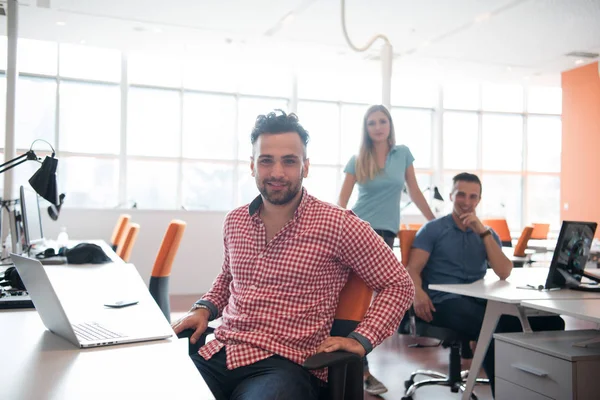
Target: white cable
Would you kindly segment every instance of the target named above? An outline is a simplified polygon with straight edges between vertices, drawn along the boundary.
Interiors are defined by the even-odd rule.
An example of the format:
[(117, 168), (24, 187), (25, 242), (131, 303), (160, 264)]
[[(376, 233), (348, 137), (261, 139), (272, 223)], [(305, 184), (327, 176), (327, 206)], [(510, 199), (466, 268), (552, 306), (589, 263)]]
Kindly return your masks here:
[(377, 39), (383, 39), (387, 44), (391, 44), (389, 40), (385, 35), (379, 34), (373, 37), (367, 44), (367, 45), (361, 48), (358, 47), (353, 44), (350, 39), (346, 28), (345, 17), (345, 0), (341, 0), (341, 16), (343, 33), (346, 40), (348, 44), (354, 51), (361, 52), (368, 50)]

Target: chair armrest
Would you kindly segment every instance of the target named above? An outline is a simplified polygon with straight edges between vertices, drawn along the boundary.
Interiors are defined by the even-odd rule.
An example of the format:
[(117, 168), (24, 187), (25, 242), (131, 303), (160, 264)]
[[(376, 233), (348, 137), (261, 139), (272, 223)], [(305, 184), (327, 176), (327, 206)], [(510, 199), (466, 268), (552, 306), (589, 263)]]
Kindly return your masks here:
[(178, 334), (178, 338), (188, 338), (188, 354), (191, 355), (197, 353), (201, 347), (205, 344), (206, 336), (214, 332), (214, 328), (210, 327), (207, 327), (206, 331), (202, 334), (196, 344), (192, 344), (189, 339), (193, 334), (196, 330), (190, 329), (184, 330)]
[(328, 353), (323, 352), (315, 354), (306, 359), (303, 365), (303, 367), (310, 370), (319, 369), (330, 367), (340, 364), (346, 364), (353, 361), (360, 361), (361, 357), (357, 354), (345, 351), (337, 351)]

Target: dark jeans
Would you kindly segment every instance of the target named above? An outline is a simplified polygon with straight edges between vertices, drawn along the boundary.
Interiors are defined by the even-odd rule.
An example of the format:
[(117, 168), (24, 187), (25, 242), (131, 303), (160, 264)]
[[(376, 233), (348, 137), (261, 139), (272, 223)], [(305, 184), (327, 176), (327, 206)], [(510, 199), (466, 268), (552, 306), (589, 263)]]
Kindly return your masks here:
[[(486, 300), (469, 297), (459, 297), (461, 298), (449, 299), (434, 305), (437, 311), (433, 313), (433, 319), (432, 324), (454, 330), (464, 335), (470, 340), (477, 340), (481, 329), (484, 317), (486, 305)], [(529, 322), (533, 331), (551, 331), (564, 330), (565, 324), (563, 319), (558, 316), (539, 316), (537, 317), (528, 317)], [(521, 323), (517, 317), (508, 315), (502, 315), (499, 320), (495, 333), (522, 332)], [(495, 375), (494, 360), (494, 341), (493, 338), (483, 361), (483, 367), (490, 381), (493, 396), (495, 392), (495, 384), (494, 379)]]
[[(375, 229), (374, 229), (377, 234), (382, 237), (387, 245), (393, 250), (393, 247), (394, 241), (397, 235), (392, 232), (387, 230)], [(369, 370), (367, 356), (363, 357), (363, 362), (364, 370), (367, 371)]]
[(252, 400), (256, 399), (275, 400), (283, 399), (298, 400), (318, 400), (319, 390), (322, 385), (321, 381), (301, 366), (285, 358), (275, 355), (250, 365), (228, 370), (226, 366), (226, 351), (224, 347), (208, 361), (198, 354), (192, 354), (191, 357), (208, 386), (217, 400)]

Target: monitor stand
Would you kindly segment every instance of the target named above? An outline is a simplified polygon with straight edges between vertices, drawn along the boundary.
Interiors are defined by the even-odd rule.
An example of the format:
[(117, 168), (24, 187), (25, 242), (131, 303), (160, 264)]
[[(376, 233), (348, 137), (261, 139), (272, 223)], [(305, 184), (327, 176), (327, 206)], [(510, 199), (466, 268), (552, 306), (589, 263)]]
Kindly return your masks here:
[(600, 278), (597, 277), (588, 273), (583, 272), (581, 275), (595, 282), (595, 284), (590, 284), (582, 283), (577, 279), (566, 271), (560, 268), (559, 267), (558, 271), (565, 280), (565, 286), (570, 289), (575, 290), (585, 291), (600, 292), (600, 285), (598, 285)]

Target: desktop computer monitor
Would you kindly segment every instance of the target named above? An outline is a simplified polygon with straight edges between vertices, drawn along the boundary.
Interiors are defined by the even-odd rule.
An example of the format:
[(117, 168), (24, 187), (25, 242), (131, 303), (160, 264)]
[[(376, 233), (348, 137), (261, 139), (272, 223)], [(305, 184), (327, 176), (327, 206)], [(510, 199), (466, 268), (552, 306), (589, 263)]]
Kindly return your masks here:
[(20, 190), (20, 201), (23, 226), (24, 239), (24, 250), (29, 250), (32, 245), (40, 243), (44, 241), (38, 195), (32, 190), (21, 185)]
[(582, 276), (591, 277), (583, 271), (589, 257), (591, 246), (598, 223), (592, 222), (564, 221), (556, 245), (545, 286), (546, 289), (568, 287), (575, 289), (579, 288), (583, 289), (581, 282)]

